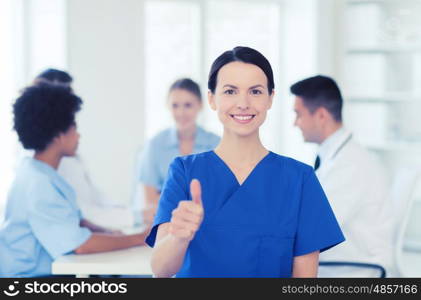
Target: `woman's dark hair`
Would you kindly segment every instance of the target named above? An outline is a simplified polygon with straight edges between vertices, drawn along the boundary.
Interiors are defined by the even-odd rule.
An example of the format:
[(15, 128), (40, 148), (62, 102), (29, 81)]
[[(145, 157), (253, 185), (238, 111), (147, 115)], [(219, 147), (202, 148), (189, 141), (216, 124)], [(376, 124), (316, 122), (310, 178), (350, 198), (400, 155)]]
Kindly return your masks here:
[(325, 76), (319, 75), (308, 78), (295, 83), (290, 88), (291, 93), (303, 99), (303, 103), (311, 113), (314, 113), (318, 108), (323, 107), (327, 110), (337, 122), (342, 122), (342, 111), (343, 99), (339, 88), (336, 82), (332, 78)]
[(200, 88), (198, 84), (194, 81), (192, 79), (186, 78), (182, 78), (177, 80), (170, 86), (169, 92), (170, 92), (176, 89), (181, 89), (190, 92), (196, 96), (197, 96), (200, 102), (202, 101), (202, 97)]
[(40, 83), (45, 83), (61, 85), (68, 86), (70, 87), (72, 83), (73, 79), (67, 72), (61, 70), (50, 68), (44, 71), (38, 75), (35, 79), (35, 84)]
[(271, 94), (275, 86), (274, 84), (273, 73), (272, 68), (268, 60), (259, 52), (251, 48), (247, 47), (238, 46), (231, 50), (229, 50), (220, 55), (213, 63), (210, 70), (208, 80), (208, 89), (214, 94), (217, 82), (217, 76), (220, 69), (225, 65), (232, 62), (238, 61), (255, 65), (259, 67), (265, 74), (267, 78), (268, 84), (268, 90), (270, 94)]
[(14, 128), (18, 135), (20, 141), (25, 149), (32, 149), (36, 151), (43, 151), (59, 134), (64, 133), (75, 123), (75, 114), (81, 109), (82, 100), (77, 96), (73, 94), (70, 88), (53, 85), (43, 84), (29, 87), (25, 89), (19, 98), (18, 97), (13, 106), (14, 122)]

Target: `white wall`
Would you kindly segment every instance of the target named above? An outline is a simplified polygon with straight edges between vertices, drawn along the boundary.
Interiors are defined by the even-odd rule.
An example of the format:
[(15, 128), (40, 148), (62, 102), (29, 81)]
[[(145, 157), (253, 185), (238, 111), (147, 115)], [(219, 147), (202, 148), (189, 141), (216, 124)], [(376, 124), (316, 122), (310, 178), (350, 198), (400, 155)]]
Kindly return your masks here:
[(143, 113), (143, 88), (142, 59), (143, 55), (142, 38), (142, 1), (134, 0), (74, 0), (68, 1), (67, 30), (68, 60), (69, 70), (75, 79), (74, 89), (84, 100), (83, 110), (79, 115), (78, 123), (81, 135), (80, 152), (88, 167), (94, 181), (113, 201), (127, 203), (130, 197), (132, 180), (133, 164), (136, 149), (143, 139), (144, 125), (142, 117)]
[(317, 61), (318, 31), (317, 20), (318, 2), (324, 0), (301, 0), (299, 1), (285, 1), (285, 10), (284, 15), (285, 29), (283, 43), (283, 65), (284, 73), (279, 75), (283, 78), (283, 83), (278, 92), (281, 96), (280, 98), (283, 103), (282, 117), (282, 122), (279, 136), (282, 140), (282, 154), (286, 155), (307, 163), (312, 164), (315, 154), (315, 145), (304, 143), (301, 131), (293, 125), (295, 117), (295, 113), (293, 112), (294, 98), (289, 91), (290, 85), (297, 81), (316, 74), (319, 72)]
[(0, 138), (1, 142), (0, 153), (0, 221), (2, 220), (4, 207), (8, 189), (14, 175), (13, 170), (15, 159), (15, 150), (17, 142), (16, 136), (12, 130), (13, 124), (11, 110), (12, 99), (15, 97), (15, 91), (17, 84), (17, 79), (18, 75), (16, 71), (17, 67), (16, 60), (16, 54), (14, 50), (17, 43), (16, 32), (14, 29), (14, 15), (18, 1), (6, 0), (0, 2), (0, 93)]
[(51, 67), (61, 69), (67, 69), (66, 52), (67, 47), (65, 31), (66, 25), (66, 0), (24, 0), (24, 19), (23, 23), (25, 28), (24, 37), (25, 50), (23, 55), (25, 76), (26, 83), (31, 82), (35, 76), (47, 68)]

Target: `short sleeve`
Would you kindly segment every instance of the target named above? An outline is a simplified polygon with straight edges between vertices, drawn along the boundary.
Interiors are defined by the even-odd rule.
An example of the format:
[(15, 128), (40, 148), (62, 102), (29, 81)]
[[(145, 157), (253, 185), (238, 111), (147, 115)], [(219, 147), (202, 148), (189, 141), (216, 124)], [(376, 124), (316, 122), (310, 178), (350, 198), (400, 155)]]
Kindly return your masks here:
[(152, 186), (160, 190), (160, 181), (159, 166), (157, 162), (157, 156), (156, 154), (159, 149), (155, 149), (151, 140), (145, 146), (140, 152), (138, 157), (137, 166), (137, 180), (146, 185)]
[(294, 248), (294, 256), (301, 256), (318, 250), (322, 252), (344, 241), (345, 239), (338, 223), (322, 188), (313, 170), (311, 170), (306, 179), (304, 179), (301, 196), (302, 195), (298, 217), (298, 222)]
[(54, 259), (58, 257), (74, 250), (90, 238), (91, 232), (86, 228), (80, 227), (81, 214), (79, 210), (73, 206), (71, 202), (63, 197), (61, 193), (55, 189), (53, 185), (49, 183), (38, 184), (31, 189), (31, 197), (36, 197), (29, 208), (28, 219), (30, 225), (36, 238), (45, 249)]
[(181, 158), (176, 158), (170, 165), (168, 173), (166, 182), (164, 184), (163, 188), (159, 202), (157, 212), (155, 216), (154, 223), (152, 229), (150, 233), (146, 239), (147, 244), (152, 247), (154, 246), (158, 227), (160, 224), (168, 222), (171, 220), (172, 211), (177, 207), (179, 202), (183, 200), (187, 200), (189, 196), (186, 174)]

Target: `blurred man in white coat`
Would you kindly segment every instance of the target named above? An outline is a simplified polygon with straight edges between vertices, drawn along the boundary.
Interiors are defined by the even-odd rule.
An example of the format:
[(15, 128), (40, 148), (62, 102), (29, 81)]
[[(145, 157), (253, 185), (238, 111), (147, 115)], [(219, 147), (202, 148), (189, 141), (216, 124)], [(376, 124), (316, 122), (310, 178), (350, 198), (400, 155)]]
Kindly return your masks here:
[[(298, 82), (291, 86), (290, 91), (296, 96), (294, 107), (296, 114), (295, 125), (300, 128), (306, 142), (319, 144), (314, 166), (317, 174), (346, 238), (344, 243), (320, 255), (320, 261), (351, 262), (377, 264), (383, 266), (388, 272), (393, 271), (393, 228), (394, 222), (386, 172), (376, 157), (371, 154), (357, 143), (352, 133), (345, 128), (342, 122), (342, 106), (343, 102), (340, 90), (333, 79), (323, 76), (315, 76)], [(319, 267), (319, 277), (374, 277), (380, 273), (374, 269), (353, 267), (331, 267)]]

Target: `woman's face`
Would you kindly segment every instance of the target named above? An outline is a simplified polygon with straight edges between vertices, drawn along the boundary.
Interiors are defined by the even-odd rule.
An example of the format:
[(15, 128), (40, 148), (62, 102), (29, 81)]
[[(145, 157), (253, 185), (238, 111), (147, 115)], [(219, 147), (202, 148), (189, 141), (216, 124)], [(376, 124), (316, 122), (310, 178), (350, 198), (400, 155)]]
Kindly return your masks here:
[(240, 62), (231, 62), (222, 67), (218, 72), (216, 88), (214, 94), (209, 91), (209, 102), (212, 109), (217, 111), (219, 119), (223, 123), (224, 129), (241, 136), (247, 136), (255, 133), (262, 124), (266, 118), (267, 110), (271, 108), (272, 103), (273, 93), (269, 95), (268, 86), (268, 81), (264, 72), (256, 65)]
[(175, 122), (176, 126), (179, 131), (187, 130), (191, 129), (195, 127), (198, 114), (202, 108), (202, 104), (199, 98), (194, 94), (184, 89), (174, 89), (169, 93), (168, 104)]

